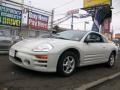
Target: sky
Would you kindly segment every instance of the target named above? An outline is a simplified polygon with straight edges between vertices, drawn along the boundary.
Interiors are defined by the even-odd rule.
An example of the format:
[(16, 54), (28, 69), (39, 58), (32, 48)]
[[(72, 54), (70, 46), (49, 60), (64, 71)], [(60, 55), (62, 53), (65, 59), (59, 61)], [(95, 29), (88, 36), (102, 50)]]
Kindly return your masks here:
[[(55, 11), (54, 20), (56, 20), (65, 16), (67, 11), (80, 8), (83, 8), (83, 0), (24, 0), (24, 2), (25, 4), (33, 6), (41, 9), (46, 10), (51, 12), (53, 8)], [(114, 33), (120, 33), (120, 0), (113, 0), (112, 2), (112, 6), (114, 9), (112, 11), (113, 14), (112, 17), (111, 29), (115, 30), (114, 31)], [(89, 24), (86, 24), (86, 30), (91, 30), (92, 24), (91, 17), (87, 18), (81, 19), (74, 19), (74, 29), (78, 29), (83, 30), (84, 28), (84, 23), (85, 21), (89, 21)], [(71, 28), (71, 19), (61, 24), (60, 23), (60, 27), (69, 28)], [(82, 10), (81, 9), (79, 13), (82, 14), (86, 13), (86, 12)], [(15, 0), (13, 1), (21, 2), (21, 0)]]

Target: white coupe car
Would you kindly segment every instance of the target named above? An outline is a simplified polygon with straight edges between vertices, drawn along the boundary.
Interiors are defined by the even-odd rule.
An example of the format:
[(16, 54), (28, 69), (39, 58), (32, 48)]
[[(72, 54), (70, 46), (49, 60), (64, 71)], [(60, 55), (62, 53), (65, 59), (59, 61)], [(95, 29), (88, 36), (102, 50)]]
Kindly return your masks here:
[(46, 38), (26, 39), (17, 43), (11, 47), (10, 51), (9, 52), (9, 57), (10, 61), (19, 66), (29, 69), (37, 71), (48, 72), (57, 72), (61, 75), (65, 76), (69, 76), (70, 75), (75, 71), (76, 67), (84, 66), (89, 65), (104, 63), (109, 66), (114, 66), (114, 65), (118, 50), (116, 46), (112, 43), (108, 42), (108, 41), (105, 37), (98, 33), (90, 31), (84, 31), (68, 30), (70, 31), (65, 31), (52, 36), (47, 38)]

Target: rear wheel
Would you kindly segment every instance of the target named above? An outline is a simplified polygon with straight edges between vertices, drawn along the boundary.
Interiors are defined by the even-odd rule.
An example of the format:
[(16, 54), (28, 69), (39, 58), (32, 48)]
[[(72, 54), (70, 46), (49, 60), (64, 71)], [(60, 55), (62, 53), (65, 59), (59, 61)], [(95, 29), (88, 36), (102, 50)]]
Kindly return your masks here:
[(73, 74), (74, 70), (75, 72), (76, 64), (77, 57), (73, 52), (69, 51), (67, 52), (66, 52), (63, 54), (62, 55), (59, 60), (58, 63), (57, 67), (57, 71), (60, 75), (65, 76), (71, 76), (69, 75)]
[(109, 58), (109, 62), (108, 60), (107, 65), (109, 67), (113, 67), (115, 64), (115, 54), (112, 52)]

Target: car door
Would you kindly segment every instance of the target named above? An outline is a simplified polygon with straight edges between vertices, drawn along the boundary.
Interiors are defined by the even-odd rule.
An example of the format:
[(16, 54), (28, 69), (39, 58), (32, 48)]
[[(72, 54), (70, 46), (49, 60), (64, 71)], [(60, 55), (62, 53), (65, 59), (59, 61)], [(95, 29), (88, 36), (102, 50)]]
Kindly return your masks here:
[[(93, 33), (88, 34), (83, 43), (82, 48), (83, 54), (83, 58), (81, 62), (81, 64), (86, 65), (91, 64), (95, 64), (105, 62), (105, 55), (106, 49), (106, 45), (101, 35), (97, 33), (91, 32)], [(86, 39), (90, 40), (88, 41), (90, 42), (85, 42)]]

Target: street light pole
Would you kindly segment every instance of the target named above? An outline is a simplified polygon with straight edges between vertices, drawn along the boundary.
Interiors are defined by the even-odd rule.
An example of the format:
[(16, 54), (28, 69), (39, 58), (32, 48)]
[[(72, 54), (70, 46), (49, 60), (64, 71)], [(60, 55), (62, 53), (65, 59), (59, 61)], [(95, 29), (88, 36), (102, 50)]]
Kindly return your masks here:
[(53, 29), (53, 25), (54, 17), (54, 13), (55, 9), (52, 9), (51, 21), (51, 29)]
[(73, 30), (73, 13), (72, 15), (71, 26), (71, 30)]

